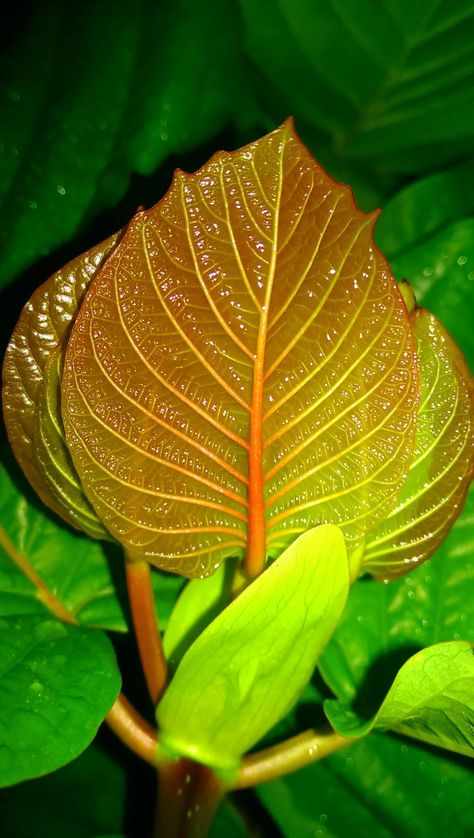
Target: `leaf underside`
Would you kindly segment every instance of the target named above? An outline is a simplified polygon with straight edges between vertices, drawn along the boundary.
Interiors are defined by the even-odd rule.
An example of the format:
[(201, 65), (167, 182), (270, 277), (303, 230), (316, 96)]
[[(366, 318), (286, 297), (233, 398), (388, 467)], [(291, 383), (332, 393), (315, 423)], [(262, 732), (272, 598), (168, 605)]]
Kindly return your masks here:
[(472, 477), (474, 458), (473, 410), (474, 392), (472, 381), (460, 351), (434, 316), (420, 308), (412, 314), (418, 351), (421, 385), (421, 400), (418, 412), (415, 446), (406, 483), (395, 507), (367, 538), (362, 567), (377, 578), (392, 578), (412, 570), (414, 565), (429, 558), (442, 542), (462, 508)]
[(192, 576), (208, 575), (228, 556), (247, 554), (248, 570), (260, 568), (266, 555), (277, 556), (297, 534), (325, 521), (340, 525), (352, 550), (393, 505), (405, 480), (411, 454), (418, 387), (412, 331), (400, 293), (372, 239), (373, 218), (357, 211), (350, 190), (328, 178), (287, 124), (237, 153), (219, 153), (193, 176), (177, 172), (171, 189), (154, 209), (138, 213), (89, 286), (67, 343), (62, 389), (62, 408), (68, 446), (84, 489), (99, 518), (132, 558), (145, 557), (156, 565)]
[(72, 526), (83, 530), (94, 537), (107, 538), (107, 533), (84, 494), (66, 446), (60, 411), (60, 379), (64, 346), (71, 323), (75, 316), (84, 292), (92, 277), (117, 241), (118, 233), (69, 263), (38, 288), (24, 308), (10, 340), (5, 357), (4, 366), (3, 403), (6, 428), (11, 446), (30, 483), (43, 501)]

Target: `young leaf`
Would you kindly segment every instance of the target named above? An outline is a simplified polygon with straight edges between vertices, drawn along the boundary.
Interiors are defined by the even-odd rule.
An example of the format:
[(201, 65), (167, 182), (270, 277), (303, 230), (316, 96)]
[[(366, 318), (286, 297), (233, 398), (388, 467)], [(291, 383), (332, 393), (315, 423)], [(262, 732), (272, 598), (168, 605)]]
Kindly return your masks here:
[(19, 616), (0, 619), (0, 786), (6, 786), (50, 772), (72, 760), (82, 752), (93, 739), (100, 724), (113, 704), (120, 689), (120, 675), (111, 643), (105, 634), (84, 629), (39, 616)]
[(324, 521), (340, 525), (351, 549), (360, 544), (364, 536), (392, 506), (406, 478), (414, 432), (417, 384), (413, 337), (401, 296), (372, 240), (373, 216), (364, 216), (355, 206), (350, 191), (327, 176), (287, 124), (236, 153), (220, 153), (193, 176), (178, 172), (166, 197), (152, 210), (137, 213), (120, 242), (89, 287), (69, 338), (62, 387), (62, 409), (67, 441), (85, 492), (105, 526), (125, 547), (129, 555), (190, 576), (209, 575), (226, 557), (247, 554), (247, 572), (258, 574), (268, 554), (276, 557), (296, 535)]
[(191, 757), (207, 764), (224, 769), (234, 769), (242, 754), (254, 745), (290, 709), (308, 681), (321, 651), (337, 623), (347, 596), (349, 580), (346, 554), (341, 531), (332, 525), (323, 525), (302, 535), (262, 574), (207, 627), (185, 654), (171, 683), (157, 709), (157, 718), (160, 728), (160, 741), (165, 750)]
[(362, 567), (377, 578), (393, 578), (411, 570), (414, 565), (429, 558), (444, 539), (464, 502), (472, 478), (474, 463), (474, 386), (461, 353), (434, 316), (423, 310), (416, 310), (412, 316), (417, 343), (421, 385), (421, 402), (418, 412), (415, 448), (406, 483), (394, 509), (367, 537), (363, 558)]
[(186, 584), (173, 609), (163, 639), (163, 648), (171, 669), (175, 670), (185, 651), (209, 623), (214, 619), (227, 603), (230, 595), (230, 587), (234, 569), (231, 563), (226, 563), (217, 570), (215, 574), (205, 579), (199, 580), (191, 580)]
[(462, 513), (445, 541), (428, 564), (421, 566), (401, 579), (382, 585), (367, 577), (352, 586), (347, 605), (342, 618), (319, 662), (319, 668), (324, 679), (335, 695), (347, 702), (353, 702), (357, 695), (363, 695), (373, 713), (378, 707), (400, 667), (409, 656), (422, 647), (444, 641), (463, 640), (474, 642), (474, 577), (472, 571), (472, 556), (474, 552), (474, 491), (471, 491)]
[(37, 289), (23, 310), (9, 343), (4, 361), (3, 406), (6, 427), (10, 443), (17, 459), (31, 484), (44, 502), (67, 522), (95, 537), (107, 538), (108, 534), (84, 494), (65, 443), (59, 401), (63, 351), (69, 328), (75, 317), (86, 287), (119, 238), (117, 234), (73, 260)]
[(474, 650), (470, 643), (460, 641), (438, 644), (424, 649), (413, 656), (401, 667), (385, 699), (375, 716), (368, 721), (362, 718), (348, 706), (335, 700), (326, 700), (323, 707), (333, 728), (343, 736), (352, 737), (366, 736), (372, 729), (393, 730), (443, 748), (474, 757)]

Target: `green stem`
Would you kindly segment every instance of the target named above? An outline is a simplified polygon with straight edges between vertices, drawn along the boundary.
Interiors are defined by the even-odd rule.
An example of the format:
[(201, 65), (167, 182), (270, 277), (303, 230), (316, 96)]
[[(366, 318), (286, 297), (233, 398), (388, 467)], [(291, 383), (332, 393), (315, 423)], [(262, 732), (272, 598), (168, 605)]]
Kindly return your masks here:
[(137, 561), (126, 559), (126, 574), (129, 600), (137, 644), (144, 674), (150, 696), (155, 706), (158, 702), (167, 684), (167, 664), (163, 650), (159, 625), (153, 594), (151, 570), (149, 564), (145, 561)]
[(226, 791), (225, 786), (212, 769), (186, 758), (171, 760), (161, 758), (159, 767), (158, 794), (155, 827), (155, 838), (207, 838), (217, 808)]
[(310, 729), (278, 744), (243, 758), (237, 778), (233, 788), (238, 789), (245, 788), (269, 781), (297, 770), (323, 758), (344, 747), (355, 742), (355, 738), (345, 738), (334, 732), (322, 734)]

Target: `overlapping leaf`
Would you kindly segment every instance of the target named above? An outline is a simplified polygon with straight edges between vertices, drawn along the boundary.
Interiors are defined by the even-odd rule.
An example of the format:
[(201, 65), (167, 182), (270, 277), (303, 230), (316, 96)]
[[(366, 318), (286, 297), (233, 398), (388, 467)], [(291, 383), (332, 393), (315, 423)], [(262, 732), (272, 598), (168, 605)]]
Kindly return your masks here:
[(418, 412), (415, 448), (406, 483), (395, 507), (373, 532), (368, 535), (363, 558), (363, 568), (379, 578), (393, 578), (409, 571), (413, 566), (430, 557), (442, 541), (458, 515), (471, 481), (474, 462), (474, 440), (473, 425), (474, 389), (472, 380), (459, 350), (434, 316), (423, 310), (416, 310), (412, 316), (417, 342), (421, 383), (421, 402)]
[(113, 630), (125, 631), (127, 627), (125, 617), (115, 587), (110, 568), (101, 544), (71, 531), (50, 518), (45, 511), (38, 509), (20, 492), (2, 464), (0, 470), (0, 616), (31, 614), (51, 614), (61, 619)]
[(5, 356), (3, 394), (4, 416), (10, 443), (17, 459), (33, 487), (45, 503), (69, 523), (95, 537), (109, 537), (84, 494), (65, 443), (60, 408), (60, 377), (62, 369), (62, 353), (71, 323), (75, 316), (86, 287), (102, 262), (116, 243), (119, 236), (115, 235), (69, 263), (38, 288), (23, 310), (12, 336)]
[(172, 189), (154, 209), (136, 215), (119, 244), (90, 285), (69, 338), (63, 377), (62, 406), (68, 445), (85, 491), (99, 517), (130, 554), (191, 576), (209, 574), (226, 556), (246, 553), (250, 573), (262, 565), (267, 552), (275, 556), (299, 533), (326, 520), (341, 525), (351, 548), (356, 546), (393, 504), (405, 478), (411, 454), (417, 393), (413, 337), (401, 297), (372, 239), (373, 218), (358, 212), (348, 189), (329, 179), (287, 125), (234, 154), (220, 153), (192, 177), (177, 173)]
[(121, 681), (113, 647), (108, 637), (102, 632), (90, 632), (78, 626), (64, 624), (46, 617), (29, 615), (0, 619), (0, 786), (11, 785), (52, 771), (76, 758), (95, 737), (98, 728), (112, 706), (119, 692)]
[(401, 667), (380, 707), (372, 719), (362, 718), (349, 706), (336, 700), (327, 700), (324, 705), (325, 711), (334, 729), (343, 736), (354, 737), (366, 736), (373, 729), (390, 729), (470, 757), (474, 757), (474, 649), (470, 643), (463, 641), (437, 644), (422, 650), (413, 656)]

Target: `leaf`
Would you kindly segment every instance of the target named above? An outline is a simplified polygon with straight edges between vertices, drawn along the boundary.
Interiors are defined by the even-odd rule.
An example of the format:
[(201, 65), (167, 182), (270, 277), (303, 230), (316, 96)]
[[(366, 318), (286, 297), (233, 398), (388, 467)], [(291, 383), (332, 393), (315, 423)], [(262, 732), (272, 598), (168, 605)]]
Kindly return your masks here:
[(417, 653), (402, 666), (377, 713), (369, 720), (362, 718), (346, 704), (333, 700), (325, 701), (324, 708), (332, 727), (343, 736), (354, 737), (365, 736), (374, 729), (393, 730), (443, 748), (469, 756), (474, 756), (474, 650), (470, 643), (463, 641), (433, 645)]
[(2, 815), (2, 829), (9, 838), (29, 838), (34, 831), (35, 838), (80, 838), (116, 833), (120, 831), (123, 821), (126, 787), (126, 774), (120, 764), (96, 744), (92, 744), (73, 762), (53, 773), (0, 791), (0, 803)]
[(366, 712), (375, 712), (399, 668), (409, 656), (422, 647), (445, 641), (467, 640), (474, 643), (474, 581), (472, 558), (474, 547), (474, 492), (470, 492), (464, 509), (447, 538), (428, 564), (418, 568), (402, 579), (382, 585), (367, 577), (352, 587), (344, 614), (318, 665), (325, 681), (337, 696), (347, 702), (353, 702), (358, 694), (364, 702)]
[(400, 278), (408, 277), (415, 291), (418, 303), (432, 311), (442, 320), (444, 326), (455, 339), (471, 366), (474, 364), (474, 334), (468, 317), (460, 317), (460, 311), (471, 311), (474, 306), (474, 217), (456, 221), (428, 238), (414, 241), (412, 246), (392, 260), (391, 265), (395, 275)]
[(360, 544), (364, 536), (393, 505), (405, 479), (411, 453), (417, 392), (413, 339), (404, 304), (384, 262), (372, 244), (373, 217), (358, 212), (347, 188), (333, 182), (310, 156), (288, 124), (234, 154), (220, 153), (194, 175), (177, 174), (169, 193), (153, 210), (137, 213), (120, 242), (89, 287), (68, 340), (62, 388), (62, 408), (68, 446), (85, 491), (100, 519), (132, 558), (145, 557), (156, 565), (190, 576), (208, 576), (226, 557), (246, 554), (249, 575), (259, 572), (267, 554), (277, 556), (297, 534), (325, 521), (341, 525), (351, 550)]
[(97, 632), (92, 633), (84, 629), (39, 616), (24, 616), (0, 619), (0, 786), (9, 785), (50, 772), (72, 760), (82, 752), (92, 740), (120, 690), (120, 676), (112, 645), (105, 634)]
[(101, 545), (66, 529), (47, 516), (44, 511), (35, 507), (17, 488), (4, 466), (0, 463), (0, 615), (45, 614), (45, 608), (61, 619), (74, 619), (93, 626), (122, 631), (127, 628), (121, 604), (117, 596), (109, 563)]
[(423, 310), (416, 310), (412, 316), (417, 341), (421, 386), (421, 402), (418, 412), (415, 448), (406, 483), (395, 507), (376, 529), (368, 534), (364, 550), (362, 568), (378, 578), (394, 577), (410, 571), (414, 565), (429, 558), (444, 539), (462, 507), (472, 478), (474, 463), (474, 385), (459, 350), (433, 315)]
[(345, 838), (349, 835), (377, 838), (430, 838), (434, 835), (444, 834), (454, 838), (463, 838), (470, 833), (472, 822), (472, 796), (474, 788), (472, 766), (467, 759), (447, 759), (445, 752), (428, 749), (409, 740), (405, 742), (388, 735), (374, 733), (369, 737), (299, 771), (283, 778), (257, 787), (257, 794), (286, 838)]
[[(395, 259), (421, 241), (442, 231), (452, 223), (464, 218), (474, 211), (474, 191), (466, 188), (466, 183), (471, 183), (474, 175), (474, 160), (469, 160), (442, 172), (416, 180), (395, 195), (384, 207), (376, 225), (375, 232), (376, 241), (381, 250), (390, 260)], [(440, 317), (442, 312), (438, 310)]]
[(117, 241), (118, 235), (113, 236), (69, 263), (38, 288), (24, 308), (10, 340), (5, 357), (3, 383), (3, 402), (5, 422), (10, 443), (17, 459), (31, 484), (44, 502), (70, 524), (97, 538), (109, 537), (84, 494), (66, 446), (60, 410), (60, 377), (62, 370), (62, 356), (69, 329), (76, 314), (87, 285)]
[(170, 154), (183, 153), (221, 130), (232, 116), (240, 74), (239, 45), (242, 31), (234, 5), (208, 0), (206, 14), (186, 0), (171, 3), (127, 2), (119, 16), (114, 0), (101, 0), (93, 5), (81, 3), (75, 11), (73, 26), (66, 7), (55, 2), (42, 3), (41, 8), (30, 5), (21, 22), (21, 37), (8, 39), (2, 52), (0, 122), (2, 126), (2, 153), (0, 157), (0, 194), (3, 222), (0, 234), (1, 285), (72, 236), (101, 211), (117, 205), (134, 173), (151, 174)]
[(190, 580), (185, 586), (178, 599), (170, 617), (163, 639), (163, 647), (169, 666), (174, 671), (186, 650), (202, 631), (220, 612), (228, 602), (234, 568), (229, 562), (207, 579)]
[(185, 654), (157, 709), (161, 745), (166, 752), (187, 756), (220, 769), (234, 770), (240, 757), (287, 713), (309, 680), (319, 655), (337, 623), (348, 592), (348, 567), (342, 534), (334, 525), (324, 525), (301, 536), (262, 574), (207, 627)]
[(268, 0), (239, 0), (245, 18), (247, 55), (256, 69), (259, 97), (269, 114), (278, 120), (286, 112), (296, 113), (314, 137), (315, 148), (326, 148), (335, 160), (353, 160), (377, 173), (418, 173), (458, 159), (472, 148), (474, 117), (471, 105), (471, 78), (473, 67), (470, 33), (473, 11), (470, 0), (437, 4), (424, 0), (415, 4), (366, 0), (281, 0), (277, 5)]

